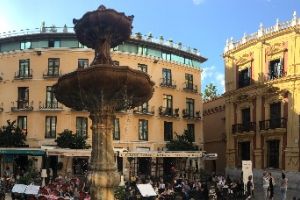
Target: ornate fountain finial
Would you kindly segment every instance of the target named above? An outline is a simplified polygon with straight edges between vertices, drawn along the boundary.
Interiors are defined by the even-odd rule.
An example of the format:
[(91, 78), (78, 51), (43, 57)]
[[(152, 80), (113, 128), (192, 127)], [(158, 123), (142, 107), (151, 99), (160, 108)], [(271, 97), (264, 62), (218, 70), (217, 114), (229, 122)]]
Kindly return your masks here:
[(102, 3), (98, 8), (98, 10), (102, 11), (106, 9), (106, 8)]
[(129, 39), (131, 34), (132, 27), (133, 15), (127, 16), (123, 13), (118, 12), (113, 9), (106, 9), (106, 6), (100, 5), (97, 10), (89, 12), (83, 15), (82, 19), (73, 19), (75, 33), (80, 43), (90, 48), (95, 49), (95, 57), (91, 65), (102, 64), (113, 64), (110, 56), (110, 49), (116, 46)]

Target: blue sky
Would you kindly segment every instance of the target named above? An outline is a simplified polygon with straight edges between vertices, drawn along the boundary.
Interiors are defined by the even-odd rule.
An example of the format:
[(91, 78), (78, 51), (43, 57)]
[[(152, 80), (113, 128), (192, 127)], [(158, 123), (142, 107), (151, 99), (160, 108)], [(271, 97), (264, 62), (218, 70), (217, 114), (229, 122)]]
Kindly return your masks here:
[(201, 54), (208, 59), (202, 66), (204, 72), (202, 83), (203, 87), (210, 82), (217, 85), (219, 94), (224, 91), (224, 67), (222, 55), (226, 39), (232, 37), (235, 39), (241, 39), (244, 33), (251, 33), (256, 32), (261, 21), (265, 27), (273, 26), (277, 18), (281, 21), (286, 21), (291, 19), (294, 10), (300, 15), (300, 4), (299, 0), (150, 0), (54, 0), (0, 0), (0, 6), (1, 10), (0, 15), (0, 33), (14, 30), (39, 28), (43, 20), (48, 25), (62, 26), (65, 24), (72, 27), (72, 19), (81, 17), (86, 11), (95, 10), (100, 4), (104, 4), (107, 8), (113, 8), (126, 14), (135, 16), (133, 23), (134, 28), (132, 32), (140, 32), (144, 34), (151, 32), (154, 36), (158, 37), (162, 35), (167, 39), (172, 39), (176, 42), (181, 42), (186, 45), (199, 49)]

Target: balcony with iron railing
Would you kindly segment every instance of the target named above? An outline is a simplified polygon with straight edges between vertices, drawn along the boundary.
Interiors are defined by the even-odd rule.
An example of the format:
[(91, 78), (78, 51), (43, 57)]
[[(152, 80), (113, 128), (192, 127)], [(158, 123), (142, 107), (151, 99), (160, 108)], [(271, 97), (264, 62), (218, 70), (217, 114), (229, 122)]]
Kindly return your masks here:
[(256, 122), (248, 122), (244, 123), (238, 124), (233, 124), (232, 127), (232, 134), (236, 134), (246, 132), (255, 132), (256, 130)]
[(32, 69), (30, 69), (26, 72), (19, 71), (15, 72), (15, 74), (14, 79), (16, 80), (31, 79), (32, 79)]
[(287, 119), (285, 118), (273, 118), (275, 119), (271, 119), (262, 121), (259, 122), (259, 126), (261, 131), (264, 131), (272, 129), (286, 129), (287, 127)]
[(201, 119), (201, 115), (200, 111), (196, 111), (195, 113), (187, 109), (183, 109), (182, 112), (182, 116), (184, 119), (191, 120), (199, 120)]
[(161, 78), (160, 86), (162, 87), (166, 87), (174, 89), (176, 88), (176, 84), (174, 80), (170, 79)]
[(57, 78), (62, 74), (61, 71), (50, 73), (49, 73), (48, 69), (47, 71), (43, 73), (43, 77), (44, 79)]
[(278, 79), (286, 76), (286, 73), (282, 68), (279, 72), (275, 73), (268, 73), (266, 79), (266, 81), (269, 81)]
[(12, 102), (13, 106), (12, 105), (11, 110), (12, 112), (27, 111), (32, 111), (33, 109), (33, 100), (29, 105), (29, 100), (17, 100), (16, 102), (17, 106), (15, 106), (14, 102)]
[(63, 110), (63, 106), (60, 103), (56, 102), (45, 102), (43, 105), (42, 102), (39, 102), (39, 109), (42, 111), (61, 111)]
[(152, 108), (150, 110), (149, 107), (144, 107), (141, 106), (134, 108), (133, 112), (134, 114), (149, 115), (154, 115), (155, 111), (154, 110), (154, 106), (150, 107)]
[(159, 114), (160, 116), (173, 117), (178, 118), (179, 116), (179, 108), (174, 109), (170, 107), (164, 107), (160, 106), (159, 109)]
[(188, 92), (197, 93), (198, 92), (198, 88), (197, 85), (188, 83), (184, 83), (183, 88), (184, 91)]

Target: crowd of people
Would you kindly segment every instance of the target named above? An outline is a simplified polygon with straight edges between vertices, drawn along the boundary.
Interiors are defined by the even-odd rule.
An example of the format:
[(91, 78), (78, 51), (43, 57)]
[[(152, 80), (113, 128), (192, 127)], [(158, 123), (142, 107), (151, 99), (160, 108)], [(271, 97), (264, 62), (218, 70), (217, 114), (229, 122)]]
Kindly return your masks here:
[[(30, 181), (29, 185), (33, 185), (40, 186), (37, 194), (31, 194), (33, 195), (17, 192), (13, 192), (14, 186), (22, 184), (28, 185), (20, 181), (22, 177), (26, 175), (27, 172), (19, 172), (13, 173), (9, 166), (7, 166), (4, 171), (2, 176), (0, 180), (0, 199), (5, 199), (5, 193), (11, 193), (12, 200), (13, 199), (40, 200), (59, 200), (63, 199), (82, 200), (90, 200), (89, 189), (86, 184), (86, 177), (82, 177), (74, 176), (68, 174), (64, 176), (60, 175), (54, 178), (50, 170), (46, 181), (46, 185), (42, 186), (42, 180), (41, 173), (37, 173), (36, 179)], [(4, 198), (1, 197), (4, 196)]]
[[(262, 179), (262, 185), (264, 196), (255, 194), (254, 181), (252, 175), (248, 176), (248, 180), (244, 183), (242, 175), (239, 179), (232, 179), (227, 176), (226, 178), (221, 175), (213, 175), (208, 178), (208, 181), (190, 180), (180, 177), (175, 178), (171, 181), (164, 181), (163, 177), (157, 178), (149, 177), (145, 178), (135, 177), (135, 181), (127, 182), (126, 185), (126, 191), (127, 195), (126, 200), (134, 200), (139, 199), (139, 192), (136, 186), (138, 184), (143, 184), (148, 183), (152, 185), (157, 196), (149, 198), (147, 199), (160, 200), (195, 200), (218, 199), (256, 199), (273, 200), (275, 196), (280, 197), (280, 200), (286, 200), (286, 196), (288, 185), (288, 179), (283, 171), (280, 178), (275, 179), (270, 172), (264, 171)], [(276, 194), (274, 192), (275, 183), (278, 185), (280, 193)]]
[(173, 180), (174, 181), (164, 181), (163, 177), (157, 178), (150, 177), (144, 178), (135, 177), (135, 181), (126, 183), (126, 190), (129, 195), (126, 198), (126, 200), (134, 200), (139, 199), (139, 192), (135, 184), (146, 184), (148, 183), (152, 185), (154, 190), (157, 194), (157, 196), (151, 198), (153, 199), (158, 200), (163, 200), (180, 199), (184, 200), (193, 199), (197, 199), (201, 200), (208, 199), (209, 192), (206, 184), (200, 182), (200, 180), (189, 180), (181, 177)]
[(84, 181), (81, 181), (78, 177), (74, 177), (72, 178), (59, 176), (52, 181), (51, 181), (45, 186), (40, 188), (40, 193), (38, 196), (39, 199), (44, 199), (42, 198), (43, 196), (45, 200), (52, 199), (57, 199), (61, 198), (62, 199), (83, 200), (90, 200), (89, 190)]
[[(254, 181), (252, 176), (249, 176), (247, 182), (243, 182), (243, 175), (237, 179), (232, 179), (228, 176), (211, 174), (203, 179), (203, 175), (200, 179), (189, 179), (175, 174), (170, 178), (143, 176), (136, 177), (125, 183), (125, 191), (126, 195), (125, 200), (133, 200), (142, 199), (136, 184), (151, 184), (154, 190), (157, 195), (147, 199), (156, 200), (195, 200), (218, 199), (256, 199), (273, 200), (274, 196), (279, 197), (280, 195), (280, 200), (286, 200), (286, 196), (288, 185), (288, 180), (282, 171), (281, 177), (274, 178), (270, 172), (264, 171), (262, 178), (263, 198), (260, 192), (259, 197), (255, 192)], [(90, 200), (89, 190), (86, 184), (86, 180), (82, 180), (77, 177), (63, 176), (65, 177), (59, 176), (54, 179), (50, 179), (46, 186), (40, 188), (39, 194), (36, 199), (57, 199), (61, 198), (79, 200)], [(9, 167), (7, 167), (1, 180), (2, 183), (8, 191), (18, 179), (11, 171)], [(274, 190), (275, 186), (280, 190)]]
[[(263, 179), (263, 183), (264, 197), (265, 200), (273, 200), (274, 198), (274, 187), (276, 183), (275, 179), (272, 175), (271, 172), (264, 171), (262, 179)], [(285, 173), (282, 172), (280, 182), (280, 200), (286, 200), (286, 195), (288, 184), (288, 180), (286, 177)]]

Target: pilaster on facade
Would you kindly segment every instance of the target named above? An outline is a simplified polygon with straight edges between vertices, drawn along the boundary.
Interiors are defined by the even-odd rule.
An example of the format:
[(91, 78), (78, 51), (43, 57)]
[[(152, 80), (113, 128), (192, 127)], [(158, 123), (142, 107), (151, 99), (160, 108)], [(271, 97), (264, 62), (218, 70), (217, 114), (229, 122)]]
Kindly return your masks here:
[(236, 149), (227, 149), (226, 152), (226, 159), (227, 167), (232, 169), (236, 168)]
[(299, 148), (293, 148), (287, 147), (285, 150), (286, 157), (285, 162), (286, 170), (289, 171), (298, 171), (300, 170), (299, 157), (299, 152), (300, 154)]
[(264, 160), (263, 159), (263, 149), (259, 148), (257, 148), (253, 150), (253, 154), (255, 161), (255, 165), (253, 167), (258, 169), (262, 169), (264, 168), (263, 165)]

